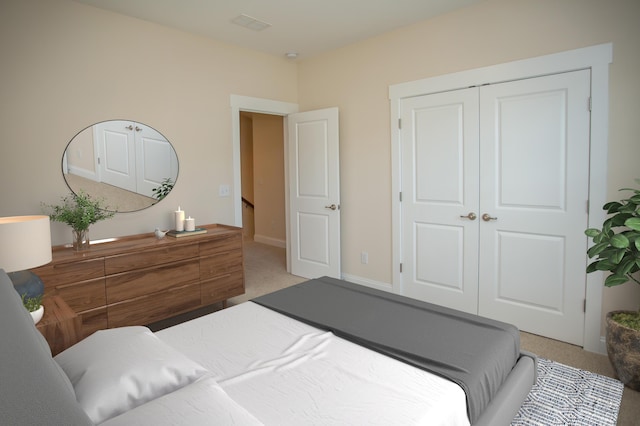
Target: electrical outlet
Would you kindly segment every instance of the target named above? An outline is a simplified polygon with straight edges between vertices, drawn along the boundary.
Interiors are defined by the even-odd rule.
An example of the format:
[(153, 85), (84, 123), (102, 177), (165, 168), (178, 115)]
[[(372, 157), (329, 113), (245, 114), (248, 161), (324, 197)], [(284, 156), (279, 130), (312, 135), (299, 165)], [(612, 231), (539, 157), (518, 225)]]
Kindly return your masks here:
[(226, 184), (221, 184), (219, 187), (219, 196), (222, 197), (229, 197), (230, 195), (230, 186)]
[(361, 252), (361, 263), (364, 264), (368, 264), (368, 253), (366, 252)]

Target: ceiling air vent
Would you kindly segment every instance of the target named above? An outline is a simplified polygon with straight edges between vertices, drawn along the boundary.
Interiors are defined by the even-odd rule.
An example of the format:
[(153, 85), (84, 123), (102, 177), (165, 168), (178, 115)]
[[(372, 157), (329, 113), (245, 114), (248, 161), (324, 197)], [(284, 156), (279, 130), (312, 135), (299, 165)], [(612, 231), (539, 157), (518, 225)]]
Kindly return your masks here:
[(232, 20), (232, 22), (240, 26), (250, 29), (254, 31), (260, 31), (265, 29), (271, 26), (271, 24), (264, 22), (244, 14), (242, 14)]

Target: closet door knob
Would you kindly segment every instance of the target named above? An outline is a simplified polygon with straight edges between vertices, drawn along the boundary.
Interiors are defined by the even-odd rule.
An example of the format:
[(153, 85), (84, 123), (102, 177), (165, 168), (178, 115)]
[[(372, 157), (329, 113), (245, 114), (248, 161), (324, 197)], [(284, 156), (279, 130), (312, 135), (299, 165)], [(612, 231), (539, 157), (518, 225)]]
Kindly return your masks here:
[(482, 219), (487, 222), (492, 220), (496, 220), (498, 219), (497, 217), (493, 217), (486, 213), (482, 215)]
[(472, 221), (476, 219), (477, 217), (475, 213), (473, 212), (471, 212), (466, 215), (460, 215), (461, 218), (466, 218)]
[(133, 130), (133, 126), (131, 125), (124, 127), (129, 130)]

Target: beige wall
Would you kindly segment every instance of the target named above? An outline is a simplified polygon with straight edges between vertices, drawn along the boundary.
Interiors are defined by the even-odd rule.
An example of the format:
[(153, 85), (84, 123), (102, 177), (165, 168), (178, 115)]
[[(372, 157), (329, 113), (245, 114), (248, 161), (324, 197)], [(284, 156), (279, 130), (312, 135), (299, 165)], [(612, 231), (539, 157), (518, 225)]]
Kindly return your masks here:
[(243, 226), (245, 235), (259, 242), (285, 247), (286, 237), (285, 210), (284, 151), (284, 137), (283, 120), (281, 116), (261, 114), (248, 112), (240, 112), (240, 137), (242, 196), (254, 205), (254, 210), (243, 208)]
[(95, 173), (95, 158), (94, 141), (92, 128), (88, 128), (75, 135), (64, 150), (67, 155), (67, 163), (70, 168), (77, 168), (90, 173)]
[[(254, 204), (254, 197), (253, 174), (254, 170), (253, 153), (253, 130), (252, 113), (246, 112), (240, 112), (240, 140), (241, 174), (241, 194), (242, 198), (252, 204)], [(253, 239), (255, 231), (255, 220), (254, 209), (242, 202), (242, 217), (243, 235), (248, 238)]]
[[(297, 63), (220, 43), (64, 0), (5, 0), (0, 3), (0, 53), (2, 57), (0, 135), (1, 216), (40, 213), (40, 202), (53, 203), (68, 192), (60, 172), (60, 159), (66, 143), (82, 128), (99, 121), (120, 118), (148, 123), (167, 137), (176, 149), (181, 167), (176, 188), (163, 203), (141, 212), (121, 214), (92, 228), (92, 237), (97, 238), (143, 232), (171, 225), (171, 212), (179, 205), (199, 223), (233, 223), (232, 197), (218, 198), (218, 186), (233, 182), (229, 96), (235, 94), (299, 103), (301, 111), (332, 106), (340, 107), (342, 227), (342, 265), (344, 274), (382, 283), (391, 282), (391, 178), (388, 85), (612, 41), (615, 59), (611, 67), (609, 168), (608, 189), (610, 197), (617, 197), (617, 188), (632, 185), (638, 171), (640, 121), (635, 117), (640, 109), (640, 85), (636, 79), (640, 68), (640, 2), (633, 0), (491, 0)], [(628, 286), (605, 291), (603, 312), (614, 308), (637, 308), (638, 289)], [(69, 242), (68, 227), (54, 223), (53, 243)], [(369, 252), (369, 264), (360, 264), (360, 251)]]
[[(640, 109), (640, 85), (637, 78), (640, 67), (640, 2), (633, 0), (488, 0), (462, 10), (408, 27), (303, 61), (299, 65), (299, 102), (302, 111), (332, 106), (340, 107), (342, 228), (342, 256), (343, 272), (383, 283), (391, 282), (391, 196), (390, 114), (388, 96), (388, 85), (609, 42), (613, 43), (614, 59), (610, 69), (610, 132), (607, 185), (609, 198), (618, 197), (617, 188), (633, 185), (633, 179), (639, 177), (640, 141), (640, 121), (635, 117)], [(616, 308), (638, 309), (639, 286), (629, 286), (605, 290), (603, 312)], [(369, 252), (369, 264), (360, 264), (360, 251)]]
[[(171, 226), (171, 213), (179, 205), (199, 223), (233, 223), (232, 197), (218, 197), (219, 184), (233, 184), (231, 137), (230, 94), (236, 94), (293, 102), (297, 102), (297, 64), (286, 59), (235, 47), (161, 26), (107, 12), (67, 0), (3, 0), (0, 4), (0, 54), (2, 58), (0, 132), (0, 178), (2, 182), (0, 216), (41, 213), (40, 202), (55, 203), (68, 192), (61, 173), (60, 163), (64, 147), (78, 131), (96, 122), (112, 119), (126, 119), (147, 123), (167, 137), (176, 150), (180, 164), (177, 185), (168, 197), (157, 205), (140, 212), (122, 214), (92, 227), (91, 238), (101, 238), (153, 231), (156, 226), (166, 229)], [(70, 230), (66, 225), (55, 223), (52, 227), (53, 244), (70, 242)]]
[(257, 241), (267, 241), (273, 244), (283, 246), (286, 240), (285, 217), (285, 190), (284, 167), (284, 141), (283, 118), (280, 116), (260, 114), (252, 114), (253, 128), (254, 171), (255, 237)]

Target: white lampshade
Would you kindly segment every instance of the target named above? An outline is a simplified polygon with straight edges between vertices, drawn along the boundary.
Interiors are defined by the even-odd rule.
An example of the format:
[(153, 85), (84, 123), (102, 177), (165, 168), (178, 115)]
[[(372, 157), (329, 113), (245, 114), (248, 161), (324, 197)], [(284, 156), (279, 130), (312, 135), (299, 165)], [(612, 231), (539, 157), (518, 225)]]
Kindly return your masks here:
[(22, 271), (49, 263), (52, 259), (50, 225), (49, 215), (33, 215), (31, 216), (0, 217), (0, 267), (7, 272)]

